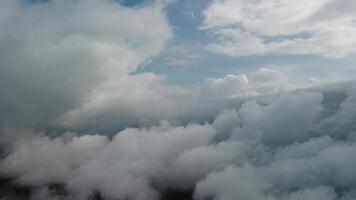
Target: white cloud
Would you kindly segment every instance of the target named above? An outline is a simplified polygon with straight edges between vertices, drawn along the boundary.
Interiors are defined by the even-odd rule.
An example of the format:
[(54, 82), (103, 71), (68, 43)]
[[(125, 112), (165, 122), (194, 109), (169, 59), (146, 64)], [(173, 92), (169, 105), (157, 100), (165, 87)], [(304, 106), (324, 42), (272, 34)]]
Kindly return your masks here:
[[(96, 1), (92, 0), (71, 0), (65, 1), (55, 0), (47, 2), (32, 4), (26, 4), (20, 0), (12, 1), (6, 0), (0, 2), (0, 27), (8, 27), (0, 32), (0, 99), (1, 103), (0, 107), (1, 125), (5, 124), (15, 126), (42, 126), (47, 125), (56, 117), (80, 106), (87, 101), (93, 93), (105, 84), (114, 80), (123, 84), (134, 85), (144, 95), (146, 89), (145, 84), (150, 85), (150, 80), (159, 78), (146, 78), (154, 75), (131, 76), (130, 73), (162, 52), (168, 42), (173, 36), (171, 28), (166, 18), (164, 9), (160, 3), (148, 3), (138, 7), (124, 7), (115, 1), (107, 0)], [(121, 86), (111, 90), (116, 92), (115, 96), (119, 96), (125, 86)], [(124, 90), (122, 95), (129, 95)]]
[[(53, 140), (47, 137), (36, 136), (26, 137), (17, 141), (14, 147), (18, 150), (6, 159), (6, 165), (1, 165), (2, 174), (11, 177), (21, 173), (21, 177), (17, 181), (22, 184), (27, 185), (45, 185), (51, 183), (57, 183), (64, 182), (72, 176), (71, 171), (97, 156), (99, 151), (106, 147), (108, 141), (106, 137), (96, 135), (90, 136), (74, 137), (69, 134), (62, 137), (59, 137)], [(23, 168), (19, 166), (27, 166)], [(45, 172), (46, 176), (42, 176)]]
[(255, 176), (253, 168), (246, 167), (241, 169), (234, 166), (228, 166), (224, 171), (220, 172), (213, 172), (208, 175), (206, 179), (198, 183), (197, 186), (195, 195), (197, 199), (204, 199), (211, 198), (215, 200), (231, 200), (235, 199), (248, 200), (264, 200), (269, 198), (264, 198), (263, 189), (264, 191), (265, 183), (261, 180)]
[(207, 99), (224, 99), (236, 97), (241, 97), (273, 94), (284, 91), (292, 90), (302, 86), (295, 85), (289, 81), (287, 75), (279, 71), (268, 68), (262, 68), (257, 71), (249, 75), (243, 74), (233, 75), (235, 74), (229, 74), (222, 78), (216, 78), (218, 79), (211, 78), (206, 80), (202, 85), (201, 90), (201, 94), (202, 98)]
[[(355, 141), (352, 136), (356, 129), (352, 125), (355, 120), (355, 111), (346, 107), (353, 101), (354, 91), (350, 88), (346, 98), (342, 100), (334, 100), (335, 96), (328, 96), (323, 92), (308, 92), (302, 91), (276, 95), (266, 98), (250, 100), (243, 104), (239, 109), (226, 111), (215, 117), (214, 122), (203, 124), (192, 124), (185, 126), (173, 126), (163, 121), (159, 126), (147, 128), (130, 128), (118, 133), (110, 139), (106, 136), (93, 135), (76, 136), (71, 133), (55, 138), (44, 137), (40, 135), (22, 138), (14, 143), (13, 149), (8, 156), (0, 161), (0, 172), (3, 177), (15, 177), (17, 183), (40, 187), (35, 189), (34, 198), (46, 198), (61, 199), (66, 198), (85, 199), (97, 191), (105, 199), (125, 198), (132, 199), (159, 199), (160, 192), (166, 189), (185, 190), (195, 188), (195, 198), (200, 199), (211, 198), (215, 200), (231, 200), (238, 196), (244, 199), (261, 199), (265, 200), (286, 199), (334, 199), (336, 195), (348, 200), (355, 197), (354, 189), (356, 185), (354, 169), (356, 164), (351, 157), (356, 153)], [(46, 186), (51, 183), (63, 183), (69, 193), (62, 197), (55, 193), (51, 195)], [(328, 120), (345, 112), (349, 112), (348, 117), (340, 117), (338, 121), (332, 121), (334, 129), (328, 129)], [(324, 113), (330, 109), (327, 98), (331, 98), (331, 104), (340, 104), (329, 115)], [(341, 132), (345, 137), (334, 137)], [(338, 88), (339, 93), (346, 90)]]
[(123, 129), (129, 126), (146, 126), (156, 124), (163, 119), (174, 119), (180, 116), (185, 116), (189, 114), (187, 108), (192, 106), (192, 96), (189, 92), (178, 87), (163, 84), (164, 77), (151, 73), (145, 73), (134, 75), (126, 76), (116, 80), (111, 80), (95, 88), (86, 102), (80, 106), (65, 113), (56, 118), (53, 122), (54, 126), (74, 130), (82, 130), (89, 129), (93, 132), (102, 131), (116, 131), (119, 129)]
[(266, 54), (319, 54), (332, 57), (342, 57), (356, 53), (356, 28), (354, 21), (356, 18), (356, 5), (354, 1), (350, 0), (330, 0), (310, 1), (306, 0), (300, 1), (276, 0), (253, 1), (243, 0), (215, 0), (203, 11), (204, 21), (202, 28), (215, 35), (218, 41), (207, 45), (207, 49), (232, 56), (240, 56)]
[[(304, 90), (290, 91), (305, 86), (293, 83), (288, 75), (276, 69), (263, 68), (251, 74), (231, 74), (221, 78), (207, 79), (198, 90), (188, 90), (165, 84), (165, 77), (152, 73), (132, 73), (157, 55), (161, 55), (172, 35), (171, 28), (167, 21), (162, 3), (169, 1), (148, 2), (137, 7), (124, 7), (110, 0), (55, 0), (48, 2), (26, 5), (18, 1), (0, 0), (0, 27), (9, 27), (0, 32), (0, 139), (9, 134), (19, 136), (0, 149), (6, 153), (0, 160), (0, 178), (13, 178), (15, 184), (27, 186), (33, 200), (52, 199), (56, 200), (73, 199), (86, 200), (94, 194), (100, 194), (103, 199), (154, 200), (167, 190), (180, 191), (194, 191), (195, 199), (232, 200), (239, 198), (246, 200), (296, 200), (303, 199), (350, 200), (356, 198), (356, 162), (353, 158), (356, 153), (356, 90), (352, 83)], [(354, 51), (353, 46), (346, 47), (347, 43), (354, 40), (353, 29), (348, 23), (354, 19), (355, 2), (343, 0), (344, 4), (331, 0), (313, 1), (226, 1), (216, 1), (205, 11), (206, 21), (205, 28), (225, 38), (225, 42), (243, 42), (248, 54), (273, 52), (263, 39), (278, 37), (276, 52), (281, 51), (280, 45), (289, 53), (300, 53), (306, 49), (310, 52), (334, 56), (345, 55)], [(51, 184), (63, 184), (64, 194), (59, 194), (51, 188)], [(53, 133), (51, 127), (78, 131), (62, 134), (57, 128), (53, 131), (56, 137), (47, 135)], [(340, 55), (324, 50), (329, 47), (339, 47)], [(339, 42), (342, 36), (348, 37), (351, 41)], [(184, 53), (179, 47), (173, 54), (180, 55)], [(85, 136), (86, 131), (99, 134)], [(12, 125), (9, 129), (3, 128), (3, 124)], [(326, 29), (327, 21), (332, 25)], [(305, 48), (307, 41), (311, 48)]]
[(36, 136), (21, 139), (14, 145), (15, 152), (0, 162), (1, 176), (12, 177), (22, 174), (16, 181), (23, 185), (44, 187), (50, 183), (65, 183), (73, 199), (86, 199), (92, 195), (94, 191), (99, 192), (106, 199), (124, 198), (141, 200), (146, 199), (156, 199), (157, 195), (156, 188), (152, 187), (151, 182), (156, 181), (158, 185), (164, 183), (171, 174), (170, 167), (181, 153), (197, 147), (209, 144), (214, 137), (215, 131), (210, 125), (189, 125), (185, 127), (172, 127), (164, 121), (160, 126), (147, 129), (127, 129), (117, 134), (110, 142), (107, 137), (95, 135), (91, 136), (63, 136), (52, 139), (46, 137)]

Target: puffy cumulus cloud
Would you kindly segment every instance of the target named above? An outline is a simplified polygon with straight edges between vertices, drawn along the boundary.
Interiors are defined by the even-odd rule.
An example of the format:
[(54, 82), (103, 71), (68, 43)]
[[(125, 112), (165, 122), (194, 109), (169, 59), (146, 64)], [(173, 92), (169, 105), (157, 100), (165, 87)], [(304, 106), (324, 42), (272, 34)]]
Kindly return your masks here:
[(113, 199), (117, 198), (142, 199), (155, 199), (157, 194), (151, 184), (158, 185), (155, 187), (164, 187), (159, 184), (165, 182), (165, 178), (170, 176), (170, 165), (180, 153), (199, 146), (208, 144), (211, 140), (215, 132), (209, 125), (190, 125), (186, 127), (181, 127), (173, 128), (166, 125), (155, 127), (147, 130), (129, 129), (117, 134), (112, 142), (98, 159), (93, 161), (79, 169), (79, 174), (69, 181), (69, 188), (80, 196), (87, 194), (87, 192), (92, 192), (92, 188), (97, 188), (104, 198)]
[(262, 68), (257, 71), (248, 75), (243, 74), (235, 75), (226, 75), (225, 77), (216, 79), (211, 78), (204, 81), (201, 87), (191, 90), (163, 84), (165, 77), (151, 73), (137, 74), (128, 76), (118, 79), (112, 79), (96, 87), (91, 93), (86, 102), (76, 108), (62, 114), (53, 120), (52, 126), (61, 128), (66, 130), (79, 131), (114, 133), (127, 127), (150, 126), (158, 124), (161, 118), (177, 124), (185, 124), (191, 121), (197, 121), (202, 122), (208, 118), (213, 119), (216, 114), (226, 107), (222, 106), (220, 102), (214, 101), (224, 101), (232, 99), (237, 99), (255, 96), (269, 95), (304, 87), (311, 85), (299, 85), (290, 81), (287, 74), (271, 68)]
[[(15, 152), (0, 162), (2, 176), (16, 177), (21, 174), (15, 181), (21, 184), (44, 187), (50, 183), (66, 183), (72, 199), (87, 199), (95, 192), (100, 192), (103, 198), (108, 199), (124, 198), (133, 199), (156, 199), (157, 194), (151, 183), (156, 181), (157, 187), (164, 187), (163, 183), (168, 181), (167, 177), (171, 176), (171, 164), (181, 153), (210, 143), (215, 133), (211, 125), (189, 125), (185, 127), (172, 127), (164, 121), (160, 126), (147, 129), (127, 129), (119, 133), (110, 141), (106, 136), (76, 136), (66, 135), (51, 140), (46, 137), (35, 136), (29, 139), (19, 141), (14, 145)], [(39, 194), (46, 194), (45, 190)]]
[[(144, 85), (151, 85), (152, 79), (161, 79), (153, 75), (131, 76), (130, 73), (135, 71), (138, 67), (148, 62), (165, 48), (166, 44), (172, 37), (171, 28), (166, 19), (164, 8), (161, 3), (153, 2), (136, 7), (125, 7), (114, 1), (108, 0), (81, 0), (77, 1), (73, 0), (60, 1), (54, 0), (31, 4), (27, 4), (19, 0), (14, 1), (5, 0), (0, 2), (0, 27), (7, 27), (0, 32), (0, 112), (1, 124), (17, 126), (19, 125), (43, 127), (59, 116), (79, 107), (89, 100), (100, 87), (110, 84), (111, 80), (118, 81), (116, 90), (111, 88), (111, 92), (116, 91), (115, 97), (128, 95), (126, 90), (121, 96), (121, 91), (127, 84), (132, 85), (143, 95), (142, 90), (150, 89)], [(153, 95), (142, 98), (149, 98)]]
[[(34, 135), (25, 137), (21, 140), (17, 140), (14, 146), (16, 152), (10, 156), (4, 161), (7, 164), (1, 166), (2, 175), (11, 176), (22, 174), (22, 175), (17, 181), (22, 184), (45, 185), (49, 183), (59, 183), (64, 181), (71, 177), (71, 170), (80, 166), (87, 161), (96, 157), (98, 152), (104, 148), (107, 145), (108, 141), (107, 137), (98, 135), (77, 137), (68, 133), (61, 137), (51, 139), (47, 137), (35, 136)], [(24, 168), (19, 166), (27, 166)], [(42, 175), (46, 173), (46, 177)]]
[(240, 0), (215, 0), (203, 11), (204, 19), (202, 28), (215, 35), (218, 41), (207, 45), (207, 48), (217, 52), (232, 56), (240, 56), (266, 54), (318, 54), (331, 57), (343, 57), (355, 53), (356, 35), (355, 19), (356, 3), (352, 0), (331, 0), (311, 1), (305, 0), (301, 1), (275, 0), (258, 1)]
[(323, 109), (321, 105), (323, 99), (321, 94), (315, 93), (306, 93), (302, 92), (297, 95), (286, 94), (282, 94), (278, 99), (274, 100), (266, 106), (262, 106), (253, 101), (245, 103), (240, 110), (239, 114), (241, 121), (242, 127), (234, 130), (234, 137), (238, 138), (253, 137), (263, 140), (267, 144), (275, 145), (290, 144), (295, 142), (304, 141), (312, 136), (312, 133), (315, 123), (319, 118)]
[[(54, 138), (36, 135), (16, 141), (6, 157), (0, 161), (1, 176), (14, 178), (15, 183), (33, 187), (33, 198), (74, 199), (87, 199), (99, 194), (104, 199), (161, 199), (163, 191), (171, 190), (194, 191), (192, 197), (198, 200), (203, 199), (225, 200), (248, 199), (274, 200), (285, 199), (292, 200), (307, 199), (350, 200), (356, 198), (356, 175), (355, 171), (356, 163), (353, 157), (356, 152), (355, 127), (355, 110), (351, 109), (354, 102), (355, 90), (351, 83), (333, 88), (334, 93), (322, 88), (305, 91), (296, 91), (249, 99), (238, 108), (221, 111), (212, 122), (200, 124), (194, 123), (184, 126), (171, 125), (164, 121), (159, 125), (146, 128), (127, 128), (110, 138), (106, 136), (92, 135), (76, 136), (73, 132)], [(62, 196), (47, 186), (55, 183), (62, 183), (66, 192)], [(342, 93), (344, 98), (335, 98), (341, 95)], [(330, 123), (334, 128), (330, 129)]]
[(233, 166), (228, 166), (224, 171), (218, 172), (213, 172), (207, 176), (206, 180), (199, 182), (196, 188), (196, 192), (195, 194), (197, 199), (206, 199), (211, 198), (219, 200), (241, 199), (250, 200), (256, 200), (269, 199), (264, 197), (263, 192), (264, 186), (265, 188), (263, 181), (258, 179), (254, 173), (252, 168), (248, 167), (240, 169)]
[(262, 68), (257, 71), (253, 73), (248, 75), (244, 74), (229, 74), (222, 78), (212, 78), (208, 79), (202, 84), (201, 89), (201, 94), (202, 98), (207, 99), (225, 99), (237, 97), (242, 97), (273, 94), (284, 91), (291, 90), (295, 89), (302, 86), (297, 85), (288, 80), (288, 76), (282, 72), (269, 68)]

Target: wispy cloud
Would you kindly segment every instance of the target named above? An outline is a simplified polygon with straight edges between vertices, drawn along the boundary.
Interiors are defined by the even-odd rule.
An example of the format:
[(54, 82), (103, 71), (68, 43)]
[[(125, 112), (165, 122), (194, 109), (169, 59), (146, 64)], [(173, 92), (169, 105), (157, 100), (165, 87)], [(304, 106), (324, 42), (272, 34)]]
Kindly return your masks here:
[(356, 52), (356, 28), (353, 22), (356, 17), (355, 13), (356, 5), (354, 1), (350, 0), (292, 1), (286, 1), (268, 0), (264, 1), (232, 0), (225, 0), (221, 1), (213, 1), (203, 12), (205, 18), (202, 29), (212, 33), (218, 40), (207, 45), (207, 48), (215, 52), (233, 56), (240, 56), (266, 54), (317, 54), (332, 57), (342, 57), (350, 55)]

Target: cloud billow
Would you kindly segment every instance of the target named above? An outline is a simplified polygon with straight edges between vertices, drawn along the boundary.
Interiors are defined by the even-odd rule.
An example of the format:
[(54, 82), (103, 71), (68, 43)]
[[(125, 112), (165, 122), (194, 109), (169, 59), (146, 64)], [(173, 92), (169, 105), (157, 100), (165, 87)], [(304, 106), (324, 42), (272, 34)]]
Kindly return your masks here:
[[(356, 92), (355, 81), (316, 86), (312, 83), (300, 83), (291, 79), (291, 75), (275, 67), (265, 67), (252, 72), (227, 74), (221, 78), (208, 78), (195, 88), (184, 88), (167, 83), (167, 77), (151, 72), (141, 72), (137, 71), (165, 51), (174, 34), (166, 15), (166, 4), (171, 1), (148, 1), (139, 5), (126, 7), (117, 2), (109, 0), (53, 0), (33, 4), (20, 1), (0, 0), (0, 27), (8, 27), (0, 31), (0, 149), (0, 199), (12, 199), (3, 192), (3, 180), (8, 181), (8, 187), (24, 188), (28, 200), (67, 200), (108, 199), (150, 200), (165, 199), (168, 192), (178, 195), (188, 194), (189, 198), (199, 200), (350, 200), (356, 198), (356, 162), (353, 158), (356, 152)], [(272, 53), (320, 54), (339, 57), (353, 53), (354, 27), (348, 23), (354, 18), (353, 2), (345, 0), (346, 6), (333, 1), (294, 3), (271, 1), (212, 1), (204, 13), (205, 19), (203, 28), (223, 38), (223, 44), (212, 44), (233, 56)], [(268, 11), (276, 8), (279, 16), (284, 17), (282, 24), (274, 23), (275, 16)], [(325, 27), (325, 22), (332, 14), (336, 29)], [(268, 37), (280, 39), (267, 43), (263, 40)], [(339, 38), (349, 36), (348, 41), (339, 43)], [(228, 12), (235, 7), (241, 8), (241, 12)], [(234, 49), (226, 49), (226, 43), (231, 43)], [(255, 13), (261, 10), (265, 11), (256, 18)], [(234, 43), (243, 43), (246, 50)], [(333, 38), (334, 43), (324, 38)], [(297, 23), (299, 30), (293, 28)], [(263, 22), (264, 26), (255, 25)]]
[[(77, 136), (73, 132), (52, 139), (47, 137), (34, 135), (16, 142), (13, 150), (1, 163), (1, 171), (3, 176), (15, 177), (18, 184), (33, 186), (44, 188), (51, 183), (64, 183), (69, 193), (66, 198), (86, 199), (95, 191), (100, 193), (104, 199), (126, 198), (131, 199), (159, 199), (160, 191), (170, 188), (182, 190), (195, 189), (194, 196), (197, 200), (206, 198), (221, 199), (349, 199), (355, 198), (355, 177), (354, 168), (356, 164), (352, 158), (356, 151), (355, 144), (355, 130), (352, 125), (355, 120), (355, 113), (349, 108), (346, 112), (345, 107), (355, 103), (353, 99), (354, 91), (351, 86), (338, 88), (348, 94), (346, 98), (339, 102), (340, 106), (330, 117), (323, 114), (326, 108), (323, 90), (315, 91), (304, 91), (283, 93), (266, 99), (253, 99), (246, 102), (238, 109), (224, 111), (211, 123), (174, 126), (162, 121), (161, 125), (148, 128), (130, 128), (118, 133), (111, 139), (105, 136), (93, 135)], [(345, 112), (351, 117), (332, 119)], [(323, 131), (333, 122), (333, 130)]]
[[(105, 93), (98, 92), (103, 85), (119, 85), (124, 89), (126, 84), (135, 85), (149, 87), (163, 78), (154, 74), (143, 75), (138, 77), (129, 74), (143, 64), (159, 54), (163, 49), (172, 36), (171, 28), (166, 19), (160, 4), (149, 4), (144, 7), (127, 8), (113, 1), (106, 0), (100, 1), (71, 1), (54, 1), (32, 4), (26, 4), (20, 1), (6, 1), (0, 2), (0, 27), (8, 27), (0, 32), (1, 47), (0, 52), (0, 78), (1, 82), (0, 93), (0, 114), (2, 126), (41, 126), (55, 123), (57, 117), (79, 107), (84, 103), (94, 101), (92, 96), (105, 99), (112, 94), (112, 90)], [(144, 93), (136, 95), (147, 95)], [(149, 25), (154, 23), (154, 27)]]

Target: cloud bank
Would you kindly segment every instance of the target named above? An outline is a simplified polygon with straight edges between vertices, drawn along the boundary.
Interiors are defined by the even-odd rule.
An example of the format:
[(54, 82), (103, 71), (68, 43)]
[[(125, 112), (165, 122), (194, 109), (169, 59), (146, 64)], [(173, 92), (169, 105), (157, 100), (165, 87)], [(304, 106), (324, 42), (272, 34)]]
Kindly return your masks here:
[[(128, 128), (118, 133), (112, 138), (102, 135), (87, 135), (79, 136), (73, 132), (53, 138), (36, 134), (16, 141), (10, 154), (1, 161), (1, 175), (7, 177), (15, 177), (15, 183), (44, 189), (51, 183), (64, 183), (68, 193), (65, 199), (89, 199), (96, 191), (105, 199), (160, 199), (160, 192), (168, 189), (183, 190), (194, 190), (194, 199), (201, 199), (339, 199), (346, 200), (355, 198), (355, 171), (356, 163), (352, 158), (356, 151), (355, 118), (355, 99), (355, 86), (339, 86), (336, 90), (300, 91), (283, 93), (263, 98), (248, 100), (238, 108), (222, 111), (212, 123), (197, 124), (193, 123), (183, 126), (174, 126), (163, 120), (160, 125), (147, 128)], [(336, 92), (344, 92), (346, 97), (340, 101), (330, 100)], [(337, 104), (338, 108), (333, 110), (333, 104)]]
[[(229, 74), (221, 78), (209, 78), (194, 89), (183, 88), (167, 83), (165, 77), (151, 72), (137, 73), (139, 69), (164, 52), (167, 45), (175, 35), (167, 19), (165, 5), (169, 1), (154, 1), (127, 8), (116, 1), (106, 0), (56, 0), (31, 4), (21, 1), (0, 0), (0, 26), (8, 28), (0, 31), (0, 194), (3, 180), (28, 190), (27, 199), (36, 200), (61, 200), (114, 199), (147, 200), (167, 199), (166, 193), (172, 192), (177, 195), (188, 194), (189, 198), (199, 200), (322, 200), (350, 200), (356, 198), (356, 161), (352, 159), (356, 152), (356, 92), (355, 81), (314, 87), (307, 84), (294, 83), (283, 71), (267, 68), (244, 74)], [(234, 47), (231, 51), (233, 56), (267, 53), (315, 53), (330, 56), (345, 56), (354, 52), (353, 19), (354, 2), (343, 0), (347, 5), (326, 1), (296, 3), (283, 1), (214, 1), (204, 12), (205, 18), (204, 29), (214, 32), (226, 42), (232, 41)], [(331, 12), (335, 30), (325, 25)], [(275, 22), (276, 17), (271, 10), (283, 18), (280, 24)], [(265, 43), (268, 37), (276, 37), (280, 39)], [(238, 49), (241, 42), (250, 49)], [(239, 8), (241, 12), (230, 12), (232, 8)], [(348, 38), (346, 42), (339, 43), (344, 36)], [(12, 199), (4, 194), (0, 199)], [(293, 29), (296, 23), (300, 29)]]

